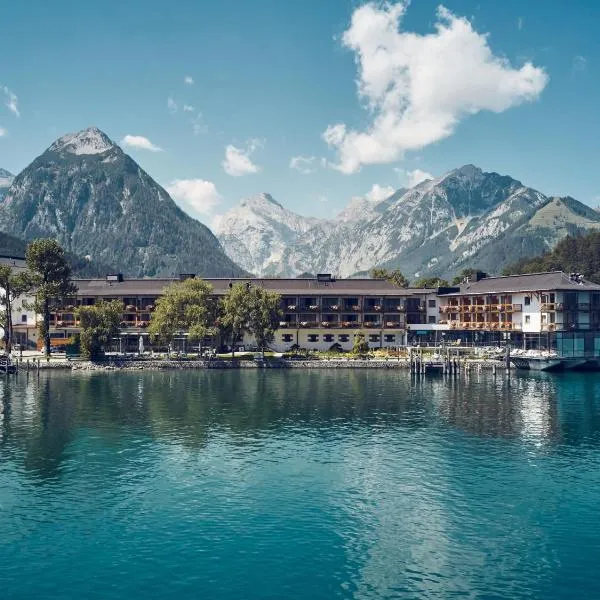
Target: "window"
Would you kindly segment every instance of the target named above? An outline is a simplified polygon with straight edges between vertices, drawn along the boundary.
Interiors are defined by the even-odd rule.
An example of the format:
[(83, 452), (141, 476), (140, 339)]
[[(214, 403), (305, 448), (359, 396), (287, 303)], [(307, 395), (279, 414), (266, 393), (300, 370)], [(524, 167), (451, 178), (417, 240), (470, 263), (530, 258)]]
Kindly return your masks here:
[(319, 335), (317, 334), (309, 334), (308, 337), (308, 341), (311, 342), (318, 342), (319, 340)]
[(27, 323), (27, 316), (26, 314), (22, 314), (21, 317), (21, 322), (23, 323)]
[(429, 308), (435, 308), (436, 306), (436, 300), (434, 299), (429, 299), (428, 304)]
[(293, 335), (291, 334), (283, 334), (282, 337), (282, 341), (285, 342), (292, 342), (293, 340)]
[(373, 334), (369, 335), (369, 341), (372, 342), (379, 342), (380, 338), (380, 335), (378, 334)]
[(339, 334), (338, 337), (338, 341), (341, 342), (348, 342), (349, 340), (349, 335), (347, 334)]
[(332, 334), (325, 334), (323, 337), (323, 341), (326, 342), (333, 342), (334, 340), (334, 335)]
[(435, 324), (436, 322), (436, 317), (434, 316), (429, 316), (428, 319), (428, 323), (431, 324)]
[(531, 298), (527, 296), (524, 299), (524, 304), (525, 306), (529, 306), (531, 302)]
[(384, 341), (387, 342), (395, 342), (395, 340), (396, 336), (392, 334), (386, 334), (388, 335), (384, 335)]
[(525, 322), (526, 324), (530, 324), (531, 320), (531, 319), (530, 315), (525, 315)]

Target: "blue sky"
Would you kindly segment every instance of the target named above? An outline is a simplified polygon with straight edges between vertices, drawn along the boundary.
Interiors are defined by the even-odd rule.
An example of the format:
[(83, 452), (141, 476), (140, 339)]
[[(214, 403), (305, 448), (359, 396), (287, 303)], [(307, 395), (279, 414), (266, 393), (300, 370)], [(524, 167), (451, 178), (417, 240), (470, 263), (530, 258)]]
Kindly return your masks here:
[(436, 1), (416, 0), (406, 7), (341, 0), (190, 2), (88, 2), (59, 0), (52, 2), (11, 2), (2, 7), (2, 58), (0, 62), (0, 166), (17, 173), (62, 134), (96, 124), (118, 143), (130, 136), (137, 147), (124, 147), (160, 184), (168, 186), (177, 200), (207, 223), (244, 197), (266, 190), (287, 207), (306, 215), (329, 216), (343, 208), (353, 196), (377, 196), (415, 180), (421, 172), (436, 175), (466, 163), (508, 174), (547, 194), (571, 195), (593, 206), (600, 202), (597, 100), (600, 94), (600, 51), (595, 30), (600, 14), (600, 3), (586, 1), (447, 0), (440, 14)]

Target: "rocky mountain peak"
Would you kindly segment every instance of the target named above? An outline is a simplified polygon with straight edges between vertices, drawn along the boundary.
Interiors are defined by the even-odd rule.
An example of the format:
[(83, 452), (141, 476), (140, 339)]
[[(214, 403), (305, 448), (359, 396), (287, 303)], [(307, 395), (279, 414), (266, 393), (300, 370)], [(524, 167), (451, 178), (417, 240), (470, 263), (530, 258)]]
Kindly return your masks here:
[(0, 232), (10, 233), (26, 241), (41, 237), (54, 237), (68, 251), (79, 256), (90, 256), (95, 263), (110, 265), (129, 276), (172, 276), (181, 273), (195, 273), (206, 276), (232, 276), (245, 273), (228, 258), (210, 230), (180, 209), (164, 189), (100, 130), (95, 127), (65, 135), (53, 143), (48, 150), (38, 157), (16, 177), (0, 202)]
[(91, 127), (80, 131), (64, 135), (53, 143), (48, 149), (49, 152), (62, 153), (67, 153), (77, 155), (90, 155), (101, 154), (116, 147), (116, 146), (106, 134), (96, 127)]
[(247, 207), (255, 208), (266, 207), (276, 207), (283, 210), (283, 206), (272, 197), (269, 193), (264, 192), (244, 199), (240, 202), (240, 206)]

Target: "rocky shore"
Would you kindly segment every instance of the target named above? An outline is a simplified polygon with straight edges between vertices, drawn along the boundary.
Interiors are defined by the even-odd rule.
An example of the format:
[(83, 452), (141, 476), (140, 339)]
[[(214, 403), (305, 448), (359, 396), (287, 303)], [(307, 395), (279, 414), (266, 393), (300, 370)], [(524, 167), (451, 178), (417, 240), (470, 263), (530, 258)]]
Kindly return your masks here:
[[(270, 358), (264, 361), (231, 359), (192, 360), (142, 359), (137, 360), (123, 359), (112, 359), (96, 362), (76, 360), (54, 360), (50, 361), (40, 360), (23, 361), (19, 363), (19, 370), (34, 370), (110, 371), (121, 370), (129, 371), (150, 370), (217, 369), (257, 369), (261, 368), (276, 369), (382, 369), (410, 369), (409, 359), (357, 359), (351, 358), (331, 359), (294, 360), (278, 358), (274, 359)], [(503, 365), (498, 361), (483, 359), (469, 359), (460, 363), (460, 368), (477, 368), (488, 369), (499, 368)]]

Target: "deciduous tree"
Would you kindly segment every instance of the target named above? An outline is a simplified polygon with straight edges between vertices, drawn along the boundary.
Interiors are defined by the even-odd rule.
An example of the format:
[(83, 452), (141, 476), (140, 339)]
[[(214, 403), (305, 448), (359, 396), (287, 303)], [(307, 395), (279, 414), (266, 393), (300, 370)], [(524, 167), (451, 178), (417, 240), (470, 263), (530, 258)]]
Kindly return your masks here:
[(93, 360), (100, 358), (104, 352), (104, 348), (118, 332), (123, 310), (123, 302), (115, 300), (110, 302), (101, 301), (93, 305), (85, 306), (81, 306), (76, 309), (76, 315), (80, 322), (80, 341), (81, 351), (84, 357)]
[(257, 286), (252, 286), (249, 292), (249, 302), (248, 331), (254, 336), (257, 346), (260, 348), (263, 359), (265, 348), (274, 340), (274, 333), (277, 328), (282, 315), (280, 295)]
[(413, 283), (413, 287), (418, 288), (431, 288), (448, 287), (449, 283), (447, 280), (435, 277), (431, 277), (427, 278), (421, 278)]
[(13, 329), (12, 312), (16, 301), (30, 290), (30, 280), (26, 273), (22, 272), (16, 272), (8, 265), (0, 265), (0, 304), (1, 310), (0, 321), (4, 327), (5, 335), (6, 351), (10, 352), (12, 348), (13, 338)]
[(399, 269), (391, 270), (392, 271), (382, 268), (373, 268), (370, 272), (371, 279), (386, 280), (398, 287), (405, 288), (409, 287), (409, 282)]
[(198, 278), (191, 278), (184, 281), (173, 283), (166, 288), (162, 296), (157, 300), (155, 309), (152, 314), (149, 329), (149, 334), (165, 343), (169, 343), (177, 333), (187, 332), (189, 342), (198, 341), (201, 349), (203, 339), (208, 335), (212, 335), (216, 332), (215, 323), (216, 316), (215, 312), (216, 304), (211, 296), (212, 286), (207, 282)]

